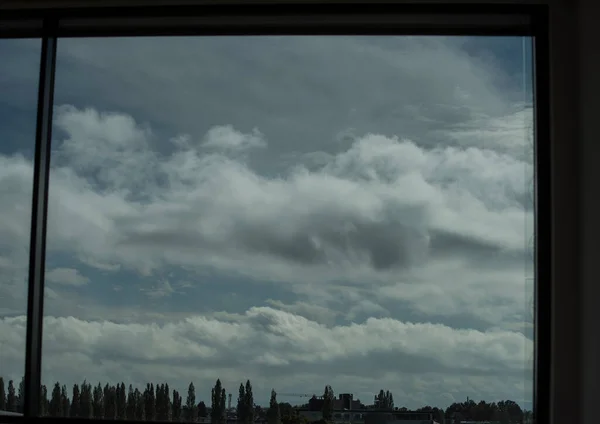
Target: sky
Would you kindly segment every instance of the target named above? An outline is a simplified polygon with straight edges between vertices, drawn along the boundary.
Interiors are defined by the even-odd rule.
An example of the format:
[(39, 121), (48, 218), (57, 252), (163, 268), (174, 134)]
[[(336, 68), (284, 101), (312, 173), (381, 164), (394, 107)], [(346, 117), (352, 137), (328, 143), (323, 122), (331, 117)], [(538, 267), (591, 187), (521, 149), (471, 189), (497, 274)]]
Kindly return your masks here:
[[(42, 377), (43, 383), (122, 382), (143, 388), (147, 382), (164, 382), (184, 393), (192, 380), (199, 400), (210, 402), (210, 390), (218, 377), (235, 398), (240, 382), (251, 379), (256, 403), (268, 403), (269, 392), (321, 394), (326, 383), (369, 404), (381, 388), (393, 391), (396, 407), (447, 406), (454, 401), (511, 399), (531, 409), (533, 367), (533, 203), (532, 70), (529, 38), (406, 37), (197, 37), (61, 39), (58, 44), (48, 225)], [(28, 254), (39, 40), (0, 40), (0, 273), (0, 376), (18, 381), (23, 373)], [(281, 396), (279, 400), (297, 404), (305, 399)]]

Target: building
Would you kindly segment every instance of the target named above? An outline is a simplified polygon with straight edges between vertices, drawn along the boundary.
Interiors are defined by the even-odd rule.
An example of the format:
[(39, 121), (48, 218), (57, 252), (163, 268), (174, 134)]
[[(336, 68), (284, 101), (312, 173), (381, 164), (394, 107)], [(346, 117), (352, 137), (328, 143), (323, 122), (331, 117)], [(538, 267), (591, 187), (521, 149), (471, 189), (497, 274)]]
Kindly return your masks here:
[(334, 409), (343, 410), (354, 410), (364, 408), (359, 399), (355, 400), (354, 401), (352, 393), (342, 393), (344, 394), (339, 394), (338, 398), (334, 402)]
[(365, 413), (365, 417), (364, 424), (417, 424), (415, 423), (424, 424), (433, 424), (435, 423), (432, 412), (398, 411), (367, 410)]
[[(339, 394), (337, 399), (334, 399), (333, 405), (333, 409), (341, 411), (346, 410), (352, 410), (364, 408), (359, 399), (354, 400), (352, 393), (343, 393)], [(318, 397), (314, 395), (308, 400), (308, 411), (322, 411), (323, 405), (323, 400), (322, 396)]]
[[(365, 410), (342, 410), (334, 409), (332, 416), (332, 420), (334, 423), (345, 424), (364, 424), (365, 422), (364, 416)], [(322, 411), (320, 410), (315, 411), (303, 409), (298, 411), (299, 415), (307, 419), (308, 422), (313, 422), (318, 421), (322, 419)]]
[[(404, 412), (363, 409), (344, 410), (334, 409), (332, 416), (332, 420), (334, 424), (436, 424), (432, 412), (420, 412), (408, 411)], [(298, 410), (299, 415), (305, 418), (310, 422), (318, 421), (322, 419), (322, 411), (305, 410)]]

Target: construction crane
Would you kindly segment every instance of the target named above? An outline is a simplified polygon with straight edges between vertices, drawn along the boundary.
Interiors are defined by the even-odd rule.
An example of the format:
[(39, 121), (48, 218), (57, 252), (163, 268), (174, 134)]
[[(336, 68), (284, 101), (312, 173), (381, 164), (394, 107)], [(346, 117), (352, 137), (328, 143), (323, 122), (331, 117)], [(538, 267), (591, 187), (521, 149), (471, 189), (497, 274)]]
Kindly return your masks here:
[(314, 396), (318, 398), (322, 398), (322, 396), (317, 396), (313, 394), (305, 393), (277, 393), (278, 396), (291, 397), (308, 397), (312, 398)]

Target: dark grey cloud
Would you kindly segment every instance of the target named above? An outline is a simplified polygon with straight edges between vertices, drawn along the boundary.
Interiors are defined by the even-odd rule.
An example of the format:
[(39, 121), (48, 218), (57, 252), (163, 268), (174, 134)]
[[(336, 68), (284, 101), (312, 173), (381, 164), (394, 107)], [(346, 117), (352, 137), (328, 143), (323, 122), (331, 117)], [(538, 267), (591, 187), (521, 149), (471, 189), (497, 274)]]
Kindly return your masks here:
[[(273, 169), (272, 157), (293, 149), (308, 152), (318, 150), (335, 151), (335, 146), (328, 142), (338, 131), (351, 127), (360, 133), (373, 132), (402, 135), (427, 144), (426, 133), (472, 119), (474, 106), (484, 114), (495, 116), (505, 113), (505, 98), (511, 91), (510, 87), (495, 88), (491, 83), (502, 71), (498, 68), (489, 68), (464, 54), (457, 46), (442, 39), (417, 38), (386, 43), (384, 39), (329, 37), (216, 37), (167, 39), (68, 39), (62, 41), (58, 63), (57, 102), (90, 105), (103, 109), (123, 111), (150, 121), (157, 128), (171, 128), (200, 137), (215, 124), (230, 124), (245, 132), (257, 126), (277, 142), (270, 145), (268, 154), (255, 159), (258, 166), (266, 170)], [(444, 63), (444, 77), (440, 78), (439, 63)], [(76, 77), (83, 72), (87, 75), (85, 79)], [(461, 90), (469, 90), (469, 96), (461, 94)]]

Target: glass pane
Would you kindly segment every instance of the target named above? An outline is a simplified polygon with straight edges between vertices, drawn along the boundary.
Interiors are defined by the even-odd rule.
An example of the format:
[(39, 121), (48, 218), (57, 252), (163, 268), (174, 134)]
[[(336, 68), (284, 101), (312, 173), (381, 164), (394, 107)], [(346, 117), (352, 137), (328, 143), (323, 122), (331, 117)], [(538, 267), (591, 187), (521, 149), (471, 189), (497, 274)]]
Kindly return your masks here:
[(532, 306), (533, 155), (530, 39), (451, 37), (164, 37), (166, 38), (61, 39), (58, 52), (47, 254), (43, 379), (48, 389), (48, 414), (109, 418), (249, 421), (250, 414), (267, 421), (272, 388), (280, 409), (271, 422), (311, 422), (325, 418), (341, 422), (382, 422), (394, 419), (516, 422), (527, 418), (532, 405)]
[(0, 39), (0, 314), (0, 415), (22, 412), (27, 306), (27, 290), (32, 197), (38, 81), (41, 44), (40, 40)]

